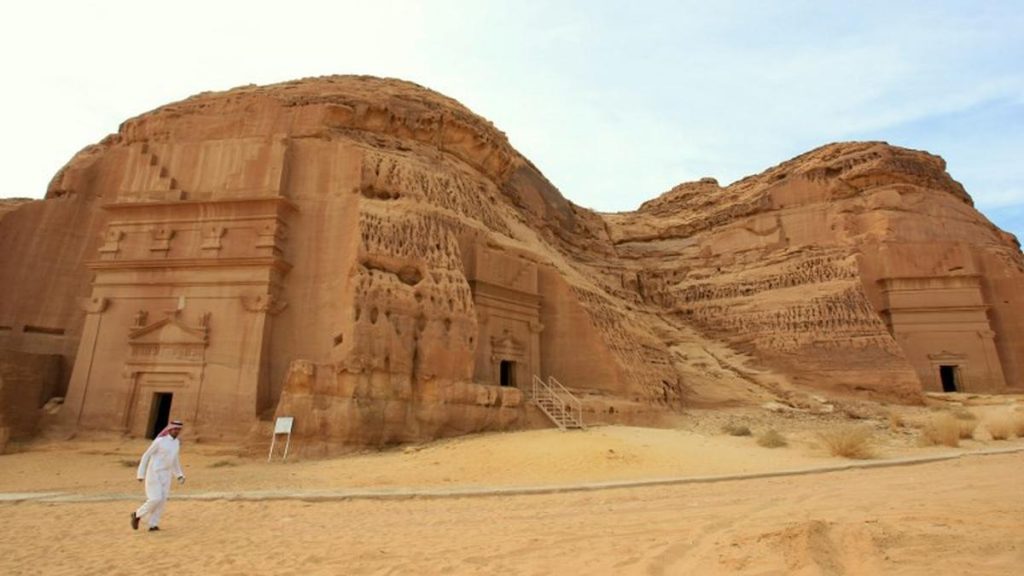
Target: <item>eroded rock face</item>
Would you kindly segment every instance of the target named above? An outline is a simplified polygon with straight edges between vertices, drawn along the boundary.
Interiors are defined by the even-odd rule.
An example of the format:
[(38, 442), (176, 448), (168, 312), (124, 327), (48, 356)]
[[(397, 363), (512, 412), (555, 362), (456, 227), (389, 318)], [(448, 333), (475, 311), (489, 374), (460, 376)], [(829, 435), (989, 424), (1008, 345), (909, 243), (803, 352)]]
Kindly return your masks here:
[(0, 198), (0, 219), (2, 219), (4, 215), (15, 210), (24, 205), (33, 202), (33, 200), (26, 198)]
[(1024, 268), (1018, 243), (975, 211), (963, 187), (948, 176), (941, 158), (880, 143), (828, 145), (723, 189), (712, 180), (683, 184), (630, 214), (609, 215), (610, 231), (619, 254), (641, 263), (627, 281), (644, 299), (707, 334), (750, 352), (799, 384), (909, 398), (922, 388), (942, 391), (942, 366), (955, 366), (954, 381), (944, 385), (995, 392), (1019, 382), (1018, 359), (1022, 357), (1021, 334), (1008, 319), (1018, 314), (1005, 308), (1020, 290)]
[(591, 418), (645, 422), (685, 405), (777, 399), (804, 402), (811, 388), (913, 401), (922, 388), (999, 391), (1019, 381), (1024, 324), (1015, 302), (1024, 272), (1019, 246), (970, 207), (970, 199), (937, 157), (876, 143), (829, 145), (723, 189), (712, 179), (681, 185), (631, 213), (598, 214), (569, 203), (493, 126), (448, 98), (410, 83), (362, 77), (329, 77), (199, 95), (127, 121), (117, 133), (78, 154), (52, 181), (47, 200), (19, 207), (0, 222), (0, 272), (12, 281), (14, 296), (0, 303), (0, 347), (64, 355), (73, 366), (62, 416), (65, 426), (148, 434), (168, 415), (190, 421), (201, 436), (238, 436), (274, 415), (292, 415), (307, 451), (326, 452), (345, 445), (377, 445), (528, 425), (531, 378), (553, 376), (584, 397)]
[(29, 439), (37, 433), (40, 421), (44, 415), (42, 409), (48, 399), (61, 392), (59, 388), (63, 359), (56, 355), (41, 355), (0, 349), (0, 454), (4, 454), (7, 441)]

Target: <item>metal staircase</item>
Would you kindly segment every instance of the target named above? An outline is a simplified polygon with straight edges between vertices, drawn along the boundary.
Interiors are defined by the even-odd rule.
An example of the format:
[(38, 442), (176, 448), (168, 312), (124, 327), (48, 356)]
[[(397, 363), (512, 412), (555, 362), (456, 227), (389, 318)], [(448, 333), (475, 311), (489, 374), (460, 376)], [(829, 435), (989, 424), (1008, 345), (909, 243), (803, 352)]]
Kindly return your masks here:
[(549, 376), (547, 383), (535, 375), (533, 376), (531, 401), (550, 419), (563, 431), (570, 429), (584, 429), (582, 406), (581, 402), (553, 376)]

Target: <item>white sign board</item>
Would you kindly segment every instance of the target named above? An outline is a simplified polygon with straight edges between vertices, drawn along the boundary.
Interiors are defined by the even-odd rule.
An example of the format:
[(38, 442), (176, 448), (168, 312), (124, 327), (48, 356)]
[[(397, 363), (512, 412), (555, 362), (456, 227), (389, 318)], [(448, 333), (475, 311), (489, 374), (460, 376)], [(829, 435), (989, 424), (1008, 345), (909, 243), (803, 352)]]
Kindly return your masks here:
[(293, 417), (278, 417), (276, 420), (274, 434), (290, 434), (291, 432), (294, 419)]
[(289, 446), (290, 446), (290, 439), (294, 417), (279, 417), (276, 419), (274, 432), (268, 455), (268, 462), (271, 462), (277, 435), (282, 434), (287, 435), (286, 443), (284, 451), (283, 460), (286, 460)]

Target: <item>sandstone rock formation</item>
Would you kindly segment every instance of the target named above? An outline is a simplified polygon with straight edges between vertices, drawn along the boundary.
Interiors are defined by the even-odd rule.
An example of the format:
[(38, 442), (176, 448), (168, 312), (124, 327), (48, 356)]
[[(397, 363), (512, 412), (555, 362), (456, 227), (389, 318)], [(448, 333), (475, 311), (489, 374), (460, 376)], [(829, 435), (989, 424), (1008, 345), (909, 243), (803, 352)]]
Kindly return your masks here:
[(40, 420), (44, 415), (42, 409), (48, 400), (58, 393), (54, 388), (61, 380), (63, 360), (57, 355), (34, 354), (0, 349), (0, 454), (4, 453), (9, 440), (25, 440), (34, 436), (38, 431)]
[(6, 214), (15, 210), (25, 204), (32, 202), (32, 199), (26, 198), (0, 198), (0, 219), (2, 219)]
[(1018, 363), (1024, 354), (1014, 301), (1022, 294), (1024, 265), (1017, 240), (994, 226), (973, 209), (969, 196), (946, 172), (941, 158), (880, 143), (828, 145), (723, 189), (711, 179), (682, 185), (631, 213), (608, 216), (610, 234), (619, 254), (640, 262), (633, 285), (642, 298), (707, 334), (753, 353), (764, 363), (787, 375), (794, 383), (866, 391), (908, 398), (921, 389), (943, 390), (943, 374), (948, 387), (994, 392), (1021, 381)]
[(239, 437), (276, 415), (296, 415), (296, 434), (319, 451), (345, 445), (378, 445), (538, 423), (529, 401), (531, 378), (554, 376), (582, 396), (590, 418), (647, 423), (683, 406), (782, 399), (809, 403), (809, 390), (914, 401), (921, 390), (953, 389), (998, 392), (1019, 384), (1024, 356), (1024, 261), (1018, 243), (979, 214), (938, 157), (877, 143), (831, 144), (724, 188), (712, 179), (683, 184), (630, 213), (599, 214), (570, 203), (489, 123), (445, 96), (406, 82), (365, 77), (326, 77), (196, 96), (124, 122), (118, 133), (80, 152), (52, 181), (46, 200), (21, 206), (0, 220), (0, 273), (10, 296), (0, 301), (0, 348), (62, 355), (72, 367), (60, 420), (66, 429), (108, 429), (144, 436), (170, 414), (190, 421), (200, 435)]

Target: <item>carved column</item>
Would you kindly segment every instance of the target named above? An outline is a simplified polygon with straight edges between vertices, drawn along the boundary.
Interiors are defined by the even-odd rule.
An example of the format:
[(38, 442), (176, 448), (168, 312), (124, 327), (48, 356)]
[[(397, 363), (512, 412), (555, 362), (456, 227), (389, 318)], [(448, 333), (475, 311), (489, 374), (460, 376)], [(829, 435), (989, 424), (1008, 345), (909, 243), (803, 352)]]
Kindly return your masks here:
[(529, 363), (530, 376), (534, 375), (541, 376), (540, 347), (540, 335), (545, 326), (538, 320), (532, 320), (528, 322), (528, 327), (530, 332), (529, 353), (528, 361)]
[(271, 318), (281, 312), (287, 307), (287, 303), (277, 295), (270, 293), (266, 294), (250, 294), (240, 296), (241, 306), (248, 312), (254, 314), (251, 334), (258, 335), (259, 344), (244, 351), (240, 362), (241, 378), (253, 383), (255, 389), (254, 408), (257, 414), (270, 407), (271, 397), (271, 385), (269, 368), (272, 328)]
[(86, 313), (78, 355), (72, 373), (62, 412), (69, 415), (61, 419), (63, 423), (77, 426), (80, 421), (88, 391), (93, 365), (95, 360), (96, 348), (104, 313), (111, 301), (104, 297), (94, 296), (89, 298), (82, 298), (78, 300), (79, 307)]

